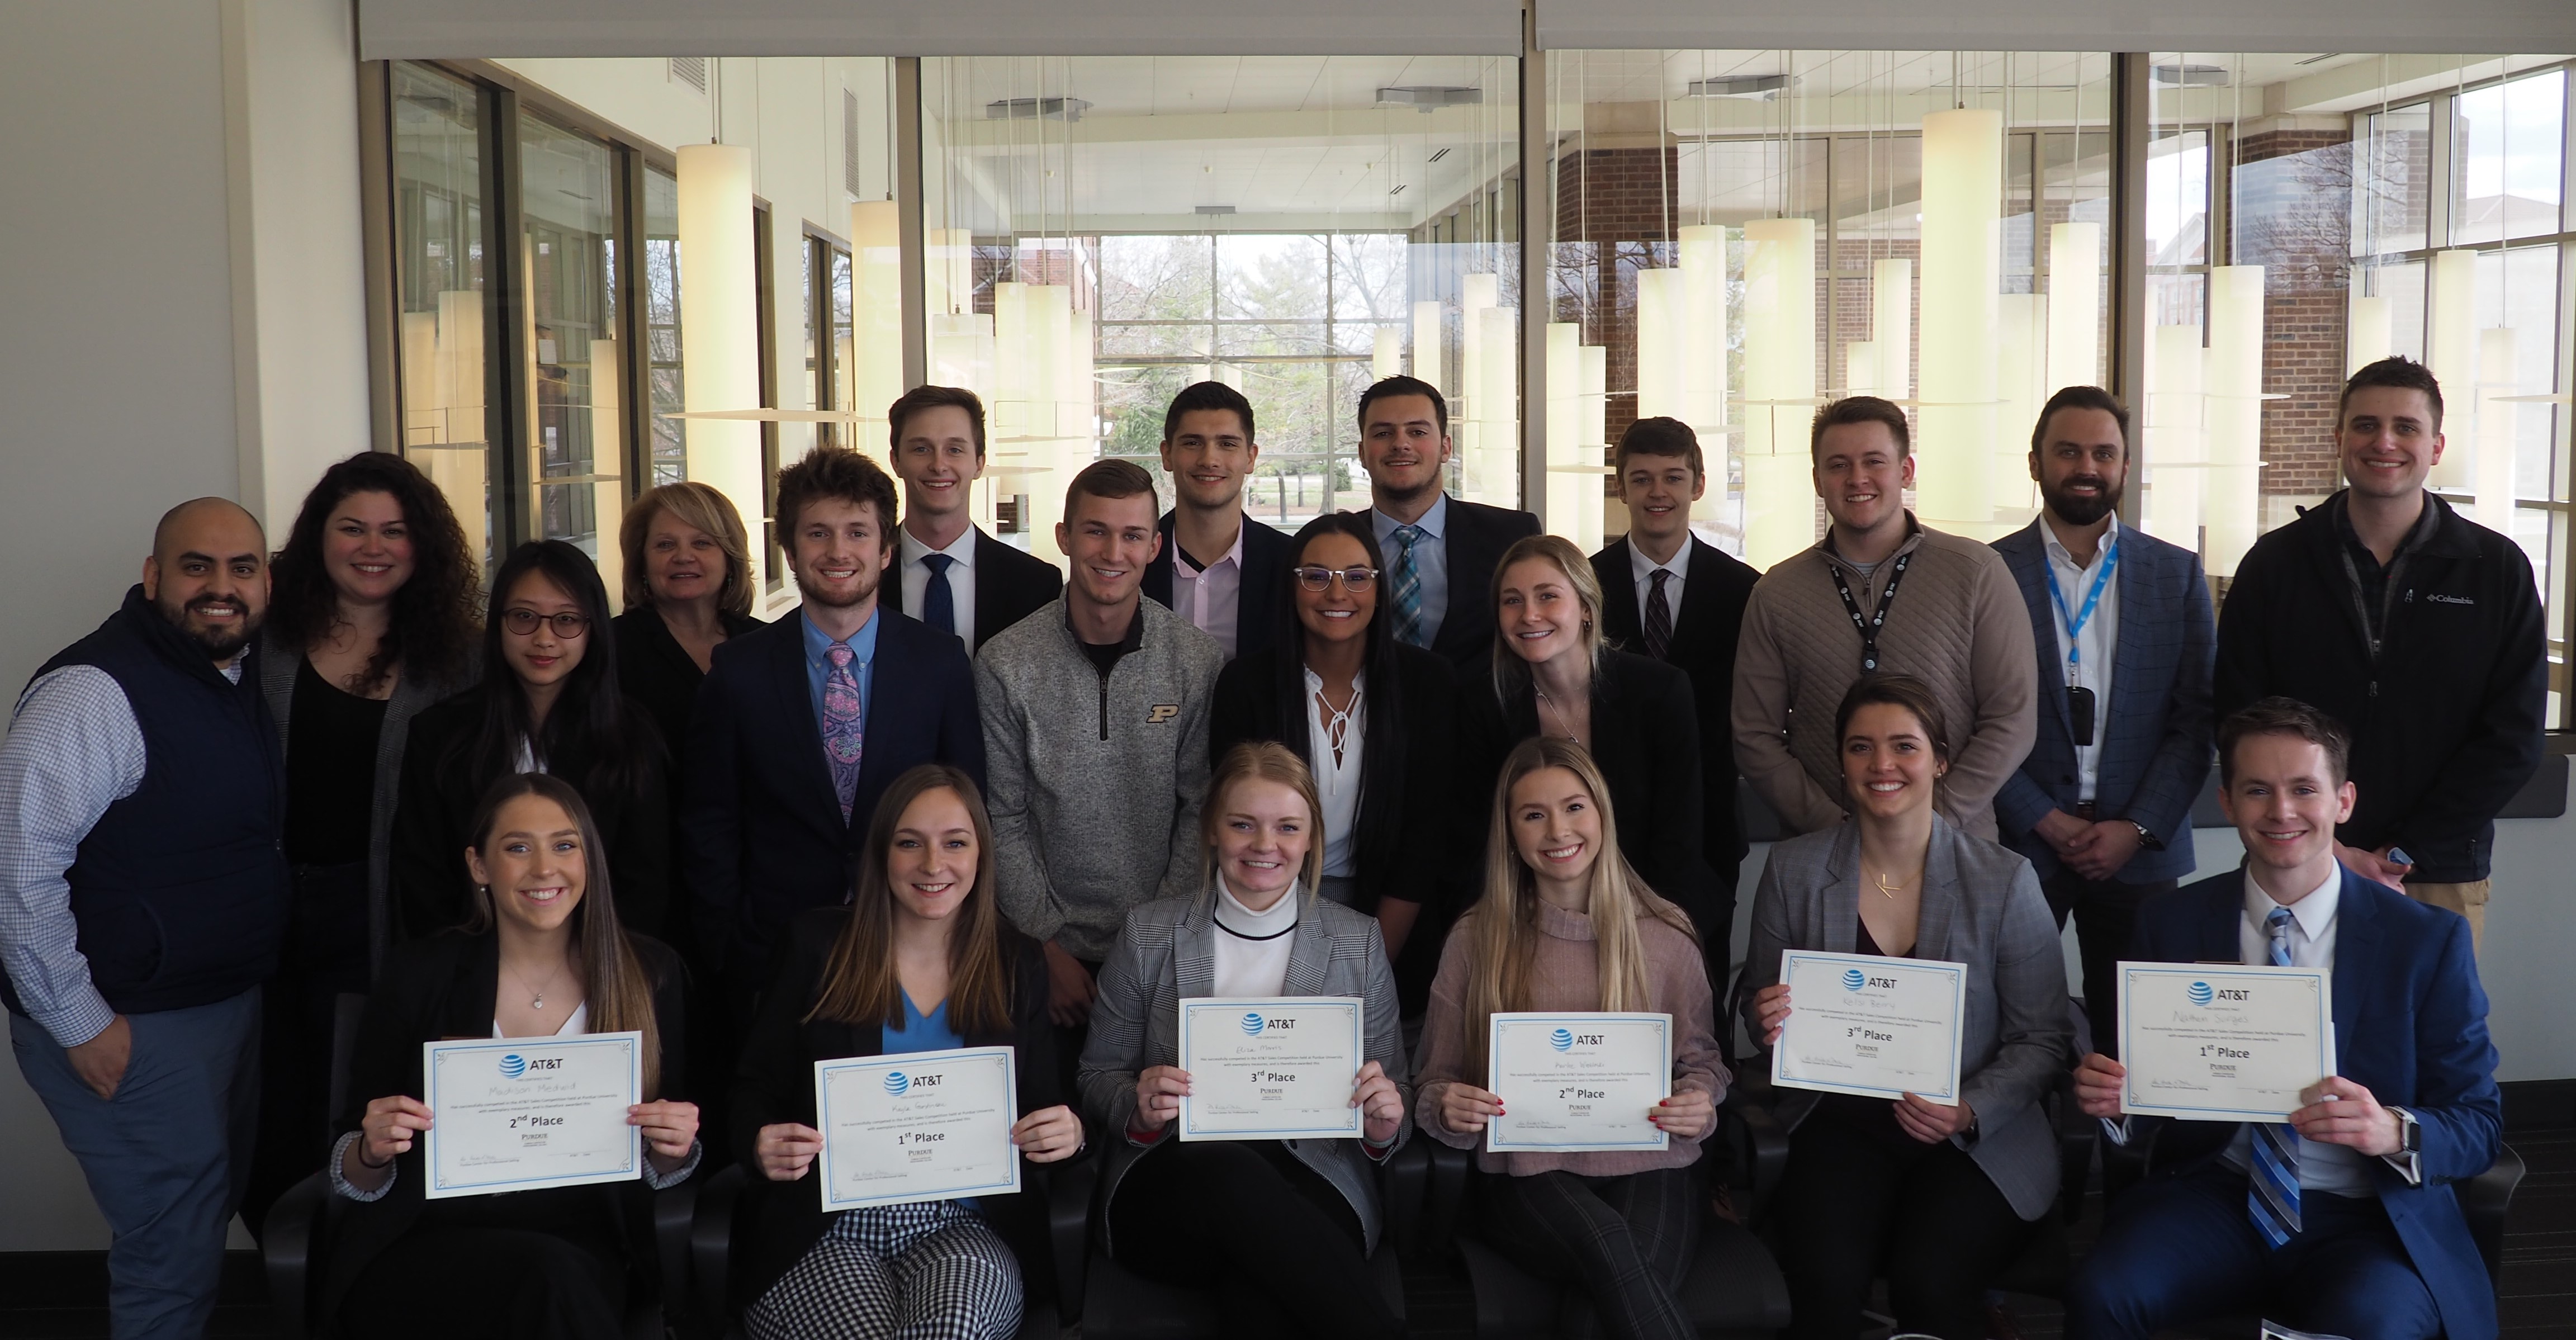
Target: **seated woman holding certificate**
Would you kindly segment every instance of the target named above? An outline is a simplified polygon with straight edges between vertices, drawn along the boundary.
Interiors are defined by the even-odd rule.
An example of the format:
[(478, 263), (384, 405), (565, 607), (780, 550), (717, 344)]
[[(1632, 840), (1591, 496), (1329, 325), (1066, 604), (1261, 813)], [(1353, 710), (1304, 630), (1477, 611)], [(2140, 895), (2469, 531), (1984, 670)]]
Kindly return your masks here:
[[(476, 1333), (525, 1340), (611, 1340), (623, 1334), (628, 1297), (656, 1287), (649, 1191), (677, 1185), (700, 1161), (697, 1107), (667, 1096), (683, 1090), (683, 970), (667, 946), (620, 928), (597, 828), (580, 796), (568, 782), (539, 773), (503, 776), (484, 796), (465, 855), (476, 885), (466, 927), (395, 946), (368, 1002), (350, 1062), (351, 1111), (328, 1164), (333, 1190), (361, 1205), (348, 1214), (329, 1258), (320, 1313), (349, 1335), (437, 1338)], [(641, 1129), (642, 1165), (619, 1180), (543, 1186), (581, 1173), (525, 1155), (529, 1136), (490, 1141), (484, 1127), (453, 1113), (439, 1129), (422, 1044), (467, 1039), (555, 1040), (640, 1033), (630, 1075), (607, 1072), (646, 1101), (625, 1108), (624, 1123)], [(446, 1170), (498, 1162), (526, 1164), (524, 1183), (476, 1183), (494, 1194), (463, 1194), (430, 1184)], [(474, 1076), (520, 1075), (529, 1063), (515, 1052), (473, 1065)], [(620, 1144), (613, 1134), (565, 1129), (566, 1144)], [(427, 1145), (448, 1140), (433, 1170)], [(538, 1058), (543, 1066), (575, 1064), (561, 1056)]]
[[(1835, 718), (1852, 818), (1845, 825), (1776, 843), (1758, 884), (1745, 975), (1745, 1022), (1764, 1046), (1777, 1047), (1795, 1015), (1789, 985), (1781, 981), (1784, 950), (1821, 951), (1945, 964), (1963, 986), (1940, 1003), (1960, 1005), (1954, 1029), (1924, 1029), (1956, 1040), (1957, 1103), (1944, 1104), (1907, 1090), (1892, 1098), (1791, 1087), (1774, 1059), (1779, 1118), (1793, 1130), (1789, 1164), (1773, 1202), (1797, 1340), (1848, 1340), (1860, 1330), (1864, 1296), (1883, 1267), (1899, 1330), (1958, 1340), (1983, 1340), (1987, 1283), (2012, 1260), (2058, 1192), (2058, 1147), (2040, 1100), (2068, 1068), (2071, 1045), (2068, 997), (2058, 933), (2033, 870), (2020, 855), (1954, 828), (1934, 811), (1951, 746), (1932, 691), (1915, 678), (1883, 673), (1855, 683)], [(1855, 967), (1828, 979), (1857, 995), (1872, 976)], [(1852, 1053), (1879, 1062), (1917, 1033), (1890, 1046)], [(1947, 1052), (1924, 1063), (1949, 1073)]]
[(1633, 1109), (1648, 1139), (1636, 1150), (1483, 1152), (1485, 1238), (1528, 1271), (1571, 1285), (1589, 1300), (1604, 1332), (1624, 1340), (1690, 1340), (1698, 1334), (1676, 1297), (1693, 1259), (1704, 1200), (1691, 1174), (1729, 1080), (1714, 1034), (1712, 995), (1695, 932), (1684, 912), (1652, 891), (1621, 854), (1618, 828), (1602, 774), (1585, 747), (1559, 736), (1523, 740), (1507, 757), (1496, 789), (1483, 897), (1448, 935), (1432, 989), (1415, 1121), (1432, 1137), (1459, 1149), (1475, 1149), (1506, 1110), (1504, 1098), (1469, 1077), (1499, 1084), (1488, 1051), (1494, 1014), (1533, 1011), (1655, 1013), (1672, 1016), (1669, 1094)]
[(998, 1340), (1015, 1334), (1023, 1313), (1023, 1263), (1046, 1263), (1044, 1197), (1034, 1190), (825, 1209), (817, 1101), (817, 1062), (977, 1047), (1011, 1047), (1017, 1109), (1008, 1138), (1027, 1162), (1045, 1164), (1071, 1158), (1085, 1145), (1081, 1120), (1060, 1101), (1041, 948), (1003, 923), (996, 907), (991, 833), (980, 791), (962, 770), (925, 763), (896, 778), (874, 810), (850, 905), (809, 910), (793, 926), (784, 964), (747, 1041), (732, 1101), (745, 1165), (757, 1171), (738, 1254), (752, 1339), (931, 1334), (958, 1340)]
[[(1405, 1065), (1395, 984), (1375, 919), (1319, 897), (1324, 844), (1315, 782), (1302, 760), (1277, 743), (1245, 743), (1230, 750), (1214, 772), (1200, 816), (1210, 875), (1202, 895), (1151, 901), (1131, 910), (1101, 974), (1079, 1077), (1086, 1111), (1112, 1139), (1105, 1171), (1106, 1247), (1116, 1261), (1149, 1279), (1218, 1291), (1234, 1332), (1273, 1333), (1283, 1318), (1294, 1335), (1357, 1340), (1401, 1335), (1404, 1325), (1384, 1303), (1366, 1262), (1383, 1230), (1374, 1168), (1405, 1140)], [(1310, 1025), (1298, 1040), (1334, 1048), (1334, 1072), (1260, 1090), (1236, 1067), (1194, 1075), (1184, 1062), (1184, 1005), (1206, 998), (1263, 1004), (1223, 1009), (1205, 1054), (1220, 1054), (1296, 1008), (1279, 997), (1358, 998), (1358, 1018), (1328, 1000), (1293, 1021)], [(1306, 1138), (1191, 1134), (1183, 1124), (1302, 1090), (1306, 1105), (1280, 1117), (1281, 1128), (1312, 1131)]]

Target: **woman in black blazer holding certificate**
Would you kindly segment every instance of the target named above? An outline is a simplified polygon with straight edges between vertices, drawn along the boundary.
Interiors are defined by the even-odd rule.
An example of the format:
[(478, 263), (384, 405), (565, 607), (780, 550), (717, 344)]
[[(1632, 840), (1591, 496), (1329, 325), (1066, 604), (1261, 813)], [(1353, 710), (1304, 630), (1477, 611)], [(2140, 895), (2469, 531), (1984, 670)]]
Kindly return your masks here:
[[(1461, 673), (1462, 783), (1478, 813), (1473, 832), (1480, 845), (1486, 836), (1487, 800), (1511, 747), (1534, 736), (1568, 739), (1585, 746), (1606, 780), (1619, 821), (1621, 853), (1657, 894), (1696, 915), (1710, 876), (1702, 852), (1703, 794), (1693, 687), (1684, 672), (1659, 660), (1611, 649), (1604, 642), (1601, 587), (1588, 559), (1561, 537), (1540, 535), (1515, 542), (1496, 569), (1492, 592), (1497, 627), (1492, 658)], [(1724, 929), (1702, 925), (1713, 940)]]
[(2041, 1099), (2065, 1081), (2071, 1049), (2070, 1009), (2059, 935), (2030, 864), (2018, 854), (1951, 826), (1934, 808), (1952, 752), (1937, 699), (1920, 679), (1885, 673), (1855, 682), (1837, 710), (1835, 725), (1852, 817), (1844, 824), (1773, 844), (1758, 884), (1740, 1008), (1751, 1035), (1764, 1047), (1776, 1046), (1796, 1007), (1779, 969), (1786, 949), (1965, 964), (1958, 1095), (1947, 1104), (1911, 1091), (1892, 1098), (1779, 1087), (1775, 1112), (1792, 1133), (1787, 1168), (1771, 1204), (1792, 1306), (1791, 1340), (1850, 1340), (1862, 1330), (1861, 1308), (1872, 1278), (1883, 1269), (1898, 1330), (1956, 1340), (1981, 1340), (1988, 1334), (1984, 1292), (2055, 1202), (2061, 1169), (2055, 1134)]
[[(671, 950), (620, 928), (595, 825), (577, 792), (561, 779), (531, 773), (505, 777), (490, 789), (470, 830), (466, 861), (476, 882), (475, 909), (465, 928), (396, 946), (369, 1000), (350, 1063), (351, 1104), (327, 1168), (335, 1192), (354, 1202), (329, 1256), (320, 1316), (350, 1336), (436, 1338), (475, 1333), (524, 1340), (614, 1340), (623, 1334), (627, 1299), (656, 1288), (649, 1194), (690, 1177), (700, 1160), (697, 1108), (670, 1095), (685, 1093), (683, 975)], [(644, 1168), (630, 1181), (428, 1199), (422, 1139), (437, 1117), (425, 1101), (423, 1043), (452, 1039), (568, 1037), (640, 1031), (642, 1102), (627, 1111), (645, 1139)]]
[(980, 792), (962, 769), (925, 763), (898, 776), (874, 810), (850, 905), (809, 910), (796, 921), (781, 974), (764, 999), (732, 1097), (740, 1158), (754, 1173), (740, 1254), (746, 1329), (753, 1340), (906, 1334), (927, 1318), (931, 1333), (954, 1340), (1005, 1340), (1021, 1324), (1024, 1272), (1048, 1261), (1043, 1191), (824, 1211), (819, 1184), (815, 1065), (819, 1061), (982, 1046), (1013, 1046), (1019, 1116), (1009, 1136), (1029, 1163), (1052, 1164), (1082, 1152), (1082, 1121), (1058, 1099), (1046, 971), (1040, 947), (1002, 923), (995, 901), (992, 841)]
[[(1079, 1076), (1086, 1112), (1105, 1135), (1103, 1240), (1112, 1258), (1149, 1279), (1217, 1291), (1229, 1334), (1288, 1334), (1320, 1340), (1391, 1340), (1404, 1329), (1377, 1289), (1366, 1260), (1384, 1230), (1374, 1171), (1408, 1135), (1405, 1059), (1394, 983), (1375, 922), (1315, 894), (1321, 865), (1314, 783), (1304, 764), (1280, 744), (1240, 744), (1217, 766), (1200, 813), (1209, 887), (1196, 896), (1154, 900), (1131, 910), (1102, 972)], [(1180, 1001), (1197, 998), (1265, 998), (1282, 996), (1361, 997), (1362, 1059), (1350, 1081), (1358, 1137), (1179, 1140), (1180, 1107), (1194, 1085), (1179, 1044)]]
[[(1455, 908), (1458, 878), (1450, 772), (1455, 744), (1455, 674), (1445, 657), (1398, 642), (1379, 611), (1384, 585), (1380, 550), (1366, 514), (1336, 512), (1312, 520), (1291, 540), (1269, 647), (1230, 662), (1218, 679), (1211, 707), (1209, 746), (1212, 765), (1243, 741), (1273, 741), (1300, 755), (1314, 776), (1323, 810), (1321, 896), (1378, 918), (1390, 960), (1403, 962), (1409, 935), (1427, 904), (1443, 927)], [(1436, 925), (1419, 958), (1426, 987), (1439, 942)]]

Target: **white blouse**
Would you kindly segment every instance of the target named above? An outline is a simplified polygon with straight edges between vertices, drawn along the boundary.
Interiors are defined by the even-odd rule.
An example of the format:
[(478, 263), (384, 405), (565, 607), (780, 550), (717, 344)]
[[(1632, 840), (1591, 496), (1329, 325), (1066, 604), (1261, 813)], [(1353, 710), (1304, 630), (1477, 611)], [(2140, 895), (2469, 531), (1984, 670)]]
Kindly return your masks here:
[(1313, 757), (1311, 761), (1321, 803), (1324, 847), (1323, 874), (1330, 877), (1351, 877), (1355, 870), (1355, 835), (1357, 808), (1360, 798), (1366, 715), (1365, 672), (1354, 675), (1352, 700), (1348, 711), (1336, 713), (1325, 701), (1321, 677), (1310, 668), (1305, 674), (1308, 731)]

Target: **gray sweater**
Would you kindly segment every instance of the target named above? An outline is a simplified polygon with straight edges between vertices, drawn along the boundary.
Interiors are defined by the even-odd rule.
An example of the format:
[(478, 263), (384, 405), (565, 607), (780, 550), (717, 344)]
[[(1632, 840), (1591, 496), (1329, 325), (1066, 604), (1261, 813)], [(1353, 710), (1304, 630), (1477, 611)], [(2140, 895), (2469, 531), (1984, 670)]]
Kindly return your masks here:
[(1209, 704), (1224, 657), (1218, 642), (1155, 601), (1141, 600), (1141, 640), (1104, 678), (1069, 627), (1063, 596), (983, 644), (974, 663), (987, 758), (987, 802), (996, 846), (999, 907), (1016, 928), (1093, 963), (1107, 958), (1129, 909), (1154, 899), (1195, 895), (1203, 884), (1198, 822), (1209, 773), (1207, 742)]

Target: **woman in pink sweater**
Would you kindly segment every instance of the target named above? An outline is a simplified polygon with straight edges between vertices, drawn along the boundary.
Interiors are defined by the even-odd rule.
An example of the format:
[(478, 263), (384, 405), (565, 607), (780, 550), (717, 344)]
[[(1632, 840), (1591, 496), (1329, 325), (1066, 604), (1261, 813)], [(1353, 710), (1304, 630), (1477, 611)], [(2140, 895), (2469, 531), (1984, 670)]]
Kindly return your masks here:
[(1712, 995), (1691, 923), (1680, 910), (1654, 893), (1621, 856), (1606, 783), (1587, 750), (1566, 738), (1542, 736), (1521, 742), (1506, 759), (1497, 787), (1482, 900), (1449, 934), (1432, 989), (1415, 1120), (1422, 1130), (1451, 1147), (1474, 1149), (1503, 1102), (1487, 1088), (1489, 1016), (1500, 1011), (1666, 1012), (1673, 1018), (1673, 1091), (1646, 1115), (1672, 1138), (1664, 1150), (1482, 1154), (1485, 1238), (1531, 1272), (1573, 1286), (1570, 1302), (1588, 1301), (1601, 1330), (1620, 1340), (1694, 1340), (1696, 1333), (1676, 1297), (1694, 1255), (1701, 1201), (1691, 1170), (1729, 1080), (1713, 1034)]

